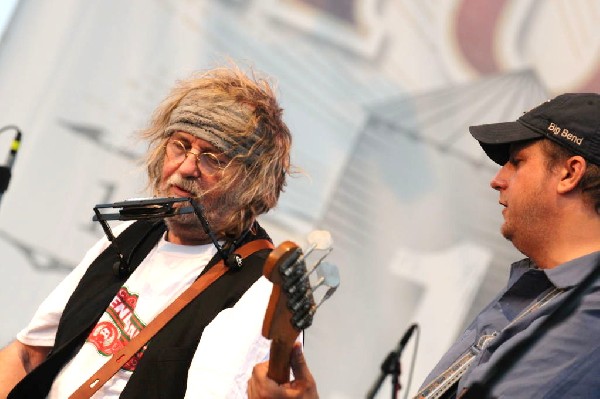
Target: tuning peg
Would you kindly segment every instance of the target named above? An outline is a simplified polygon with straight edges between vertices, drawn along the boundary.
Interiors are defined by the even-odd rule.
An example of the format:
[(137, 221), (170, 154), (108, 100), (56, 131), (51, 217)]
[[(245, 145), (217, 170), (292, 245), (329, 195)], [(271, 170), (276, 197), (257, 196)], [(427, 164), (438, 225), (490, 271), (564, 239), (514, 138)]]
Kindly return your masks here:
[(299, 313), (294, 315), (292, 318), (291, 322), (295, 327), (298, 330), (303, 330), (311, 326), (312, 324), (314, 311), (311, 311), (304, 314)]
[(310, 247), (314, 247), (313, 249), (327, 250), (333, 246), (333, 241), (330, 232), (325, 230), (315, 230), (308, 234), (307, 240)]
[(337, 289), (337, 286), (333, 286), (335, 287), (329, 287), (322, 299), (319, 302), (316, 306), (315, 309), (322, 305), (322, 303), (328, 299), (334, 294)]
[(319, 286), (324, 285), (328, 287), (328, 288), (324, 295), (321, 299), (316, 305), (314, 309), (316, 310), (323, 302), (331, 297), (337, 289), (340, 283), (340, 279), (338, 267), (328, 262), (322, 262), (317, 268), (318, 282), (312, 290), (314, 292)]
[(317, 277), (324, 282), (321, 284), (324, 284), (330, 287), (335, 287), (339, 286), (340, 282), (339, 270), (336, 266), (328, 262), (322, 262), (317, 268)]
[(306, 313), (310, 311), (315, 305), (312, 297), (304, 295), (300, 295), (295, 299), (289, 299), (287, 305), (289, 310), (294, 314), (299, 313)]

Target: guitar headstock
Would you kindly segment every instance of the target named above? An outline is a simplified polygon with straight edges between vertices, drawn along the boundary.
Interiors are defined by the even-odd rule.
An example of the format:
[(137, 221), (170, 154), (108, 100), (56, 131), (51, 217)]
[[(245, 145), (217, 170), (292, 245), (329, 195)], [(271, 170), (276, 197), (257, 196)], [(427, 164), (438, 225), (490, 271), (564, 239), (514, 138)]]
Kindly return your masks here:
[[(281, 384), (289, 381), (289, 356), (294, 343), (301, 331), (309, 327), (312, 323), (314, 314), (319, 306), (335, 292), (339, 283), (339, 275), (336, 266), (323, 261), (331, 251), (331, 239), (327, 232), (320, 232), (309, 237), (310, 246), (305, 253), (298, 245), (290, 241), (285, 241), (272, 251), (265, 263), (262, 273), (274, 284), (263, 324), (262, 335), (272, 340), (268, 377)], [(316, 296), (319, 287), (328, 287), (318, 302)], [(322, 255), (311, 264), (308, 259), (312, 255), (318, 255), (319, 251)]]

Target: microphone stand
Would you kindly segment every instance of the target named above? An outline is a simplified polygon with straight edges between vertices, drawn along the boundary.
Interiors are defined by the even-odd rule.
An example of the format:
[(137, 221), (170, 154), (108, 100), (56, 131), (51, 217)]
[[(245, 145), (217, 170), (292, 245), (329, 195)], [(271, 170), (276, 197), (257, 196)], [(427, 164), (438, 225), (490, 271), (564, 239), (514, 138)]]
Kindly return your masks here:
[(415, 329), (418, 328), (418, 324), (412, 324), (407, 330), (402, 337), (395, 349), (388, 354), (381, 365), (381, 372), (369, 391), (366, 396), (367, 399), (373, 399), (379, 390), (383, 382), (388, 375), (391, 375), (392, 391), (392, 399), (397, 399), (397, 395), (401, 387), (399, 380), (401, 370), (400, 361), (400, 357), (403, 350)]
[(16, 134), (12, 142), (8, 157), (6, 166), (0, 166), (0, 203), (3, 195), (6, 190), (7, 190), (11, 176), (11, 170), (15, 160), (16, 154), (19, 148), (22, 134), (18, 127), (12, 125), (8, 125), (0, 128), (0, 133), (1, 133), (7, 130), (15, 130)]
[(367, 394), (366, 399), (373, 399), (380, 388), (383, 382), (388, 375), (392, 376), (391, 380), (392, 386), (392, 399), (396, 399), (398, 391), (400, 390), (399, 378), (401, 370), (399, 357), (396, 351), (392, 351), (387, 356), (381, 365), (381, 373)]

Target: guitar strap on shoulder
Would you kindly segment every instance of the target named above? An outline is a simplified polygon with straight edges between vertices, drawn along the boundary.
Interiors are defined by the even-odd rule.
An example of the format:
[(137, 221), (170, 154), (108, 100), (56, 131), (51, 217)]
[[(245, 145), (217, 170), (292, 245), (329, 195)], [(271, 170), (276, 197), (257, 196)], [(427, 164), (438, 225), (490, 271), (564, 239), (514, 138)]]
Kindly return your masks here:
[[(229, 270), (225, 265), (223, 260), (220, 260), (183, 292), (132, 339), (129, 343), (116, 353), (95, 373), (72, 394), (68, 399), (88, 399), (96, 392), (134, 355), (180, 311), (215, 281)], [(235, 252), (244, 258), (262, 249), (273, 249), (273, 245), (268, 239), (258, 239), (250, 242), (238, 248)]]
[[(483, 335), (462, 355), (448, 368), (440, 375), (434, 379), (417, 394), (413, 399), (436, 399), (444, 397), (452, 387), (455, 391), (458, 387), (458, 382), (468, 369), (479, 353), (484, 349), (502, 332), (523, 318), (546, 304), (552, 299), (564, 292), (564, 289), (557, 288), (553, 288), (541, 298), (537, 300), (519, 313), (514, 319), (499, 332), (494, 332), (491, 334)], [(467, 389), (463, 389), (461, 393), (455, 396), (459, 399), (466, 393)]]

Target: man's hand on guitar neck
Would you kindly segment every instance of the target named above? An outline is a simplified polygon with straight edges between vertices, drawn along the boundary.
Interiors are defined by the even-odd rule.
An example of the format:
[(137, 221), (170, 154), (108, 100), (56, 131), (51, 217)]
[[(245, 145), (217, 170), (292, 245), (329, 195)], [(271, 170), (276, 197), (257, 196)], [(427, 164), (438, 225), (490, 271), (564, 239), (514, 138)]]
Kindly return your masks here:
[(276, 399), (296, 398), (299, 399), (318, 399), (318, 394), (315, 381), (307, 365), (302, 351), (301, 344), (297, 342), (294, 347), (291, 356), (291, 366), (295, 379), (291, 382), (280, 385), (267, 377), (268, 366), (268, 362), (261, 363), (255, 366), (251, 377), (248, 383), (248, 399), (259, 399), (263, 398)]

